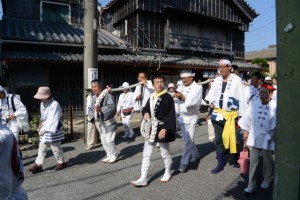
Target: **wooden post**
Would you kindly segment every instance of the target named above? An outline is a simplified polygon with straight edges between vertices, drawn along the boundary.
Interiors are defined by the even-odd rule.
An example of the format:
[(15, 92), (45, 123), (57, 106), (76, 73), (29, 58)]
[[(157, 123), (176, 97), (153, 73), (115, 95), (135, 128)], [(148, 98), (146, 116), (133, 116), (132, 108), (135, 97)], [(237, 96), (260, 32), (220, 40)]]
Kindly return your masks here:
[(300, 157), (299, 153), (300, 137), (299, 131), (300, 129), (300, 124), (298, 121), (300, 114), (299, 100), (300, 96), (299, 90), (300, 78), (299, 80), (300, 74), (299, 65), (300, 59), (299, 55), (300, 49), (299, 37), (300, 33), (300, 15), (299, 11), (300, 5), (300, 0), (292, 0), (288, 1), (284, 0), (276, 0), (276, 7), (277, 33), (277, 47), (278, 99), (276, 138), (276, 149), (275, 172), (274, 181), (273, 200), (300, 200)]

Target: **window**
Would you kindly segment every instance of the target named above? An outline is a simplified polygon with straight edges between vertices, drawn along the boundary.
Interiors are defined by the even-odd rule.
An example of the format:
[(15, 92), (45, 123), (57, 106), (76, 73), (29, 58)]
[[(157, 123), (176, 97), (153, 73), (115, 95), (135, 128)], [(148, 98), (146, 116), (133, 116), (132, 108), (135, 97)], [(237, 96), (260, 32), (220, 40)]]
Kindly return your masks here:
[(44, 22), (50, 22), (70, 24), (70, 6), (69, 4), (57, 3), (45, 1), (41, 1), (41, 8), (40, 6), (41, 14), (41, 21)]

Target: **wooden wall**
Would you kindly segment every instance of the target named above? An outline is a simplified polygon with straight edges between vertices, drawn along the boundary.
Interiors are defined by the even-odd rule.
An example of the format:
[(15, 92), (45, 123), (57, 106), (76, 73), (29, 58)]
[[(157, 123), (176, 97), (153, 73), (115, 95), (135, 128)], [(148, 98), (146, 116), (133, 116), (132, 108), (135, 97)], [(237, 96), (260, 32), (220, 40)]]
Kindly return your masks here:
[[(16, 18), (32, 20), (40, 20), (40, 8), (41, 0), (7, 0), (6, 3), (6, 12), (6, 16), (10, 18)], [(52, 2), (70, 4), (71, 6), (71, 24), (83, 24), (84, 13), (83, 6), (83, 1), (85, 0), (72, 0), (68, 1), (58, 0), (47, 0), (48, 2)]]

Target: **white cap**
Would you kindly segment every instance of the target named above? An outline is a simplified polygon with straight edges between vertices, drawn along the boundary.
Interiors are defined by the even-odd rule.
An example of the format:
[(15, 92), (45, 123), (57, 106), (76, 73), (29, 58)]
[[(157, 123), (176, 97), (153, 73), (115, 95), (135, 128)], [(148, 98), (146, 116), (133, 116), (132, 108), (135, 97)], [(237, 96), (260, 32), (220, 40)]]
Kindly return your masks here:
[(272, 80), (271, 77), (267, 76), (266, 78), (265, 76), (265, 81), (271, 81)]
[(226, 59), (222, 59), (219, 61), (219, 65), (223, 64), (231, 66), (231, 61), (230, 61)]
[(195, 72), (194, 74), (190, 69), (183, 69), (182, 71), (181, 69), (180, 76), (181, 78), (190, 77), (194, 77), (195, 76)]
[(175, 85), (173, 83), (169, 83), (168, 86), (168, 88), (175, 88)]
[(122, 88), (129, 87), (129, 83), (127, 82), (123, 82), (122, 87), (121, 85)]

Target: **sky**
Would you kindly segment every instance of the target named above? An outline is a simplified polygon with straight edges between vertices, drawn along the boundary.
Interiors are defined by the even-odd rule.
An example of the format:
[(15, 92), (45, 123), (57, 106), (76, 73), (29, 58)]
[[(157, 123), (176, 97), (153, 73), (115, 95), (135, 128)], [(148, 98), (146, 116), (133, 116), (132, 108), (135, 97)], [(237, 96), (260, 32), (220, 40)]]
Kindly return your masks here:
[[(269, 45), (273, 45), (276, 44), (276, 27), (275, 4), (275, 0), (244, 0), (260, 15), (249, 25), (249, 32), (245, 33), (245, 52), (255, 51), (263, 49), (267, 49)], [(104, 7), (111, 0), (98, 0)], [(2, 6), (0, 0), (0, 16), (2, 16)]]

